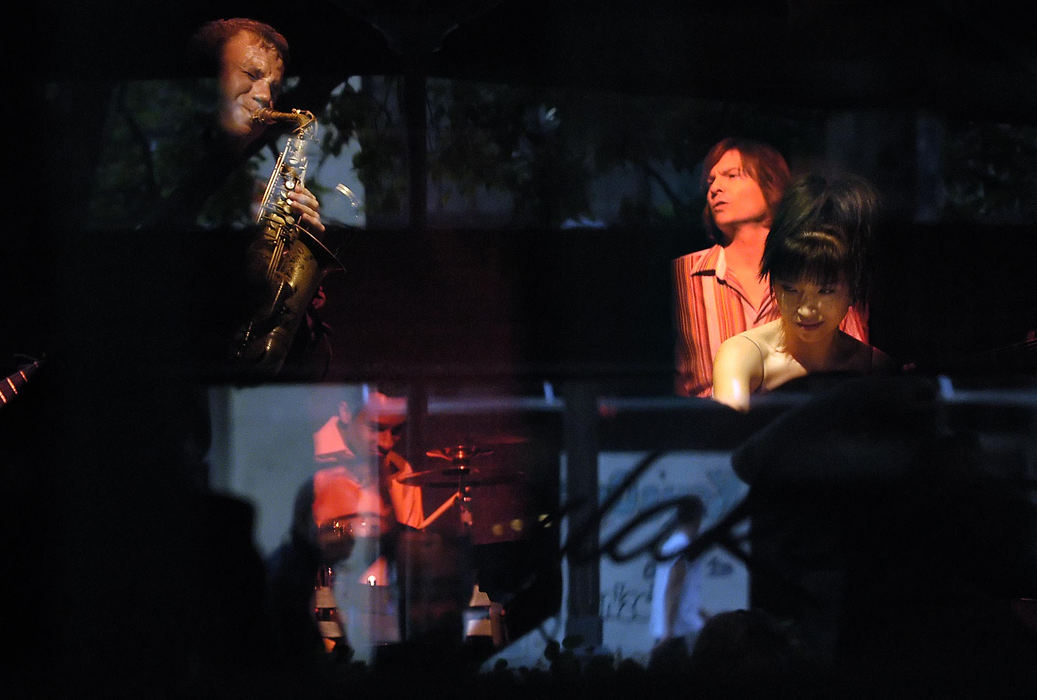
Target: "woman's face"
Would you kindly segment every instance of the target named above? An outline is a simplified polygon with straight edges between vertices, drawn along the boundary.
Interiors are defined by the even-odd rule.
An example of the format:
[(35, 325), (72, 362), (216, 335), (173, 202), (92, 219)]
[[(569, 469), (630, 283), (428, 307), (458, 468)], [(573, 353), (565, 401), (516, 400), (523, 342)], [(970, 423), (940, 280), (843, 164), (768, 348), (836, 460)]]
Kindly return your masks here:
[(841, 277), (838, 281), (827, 284), (805, 279), (795, 281), (775, 280), (772, 287), (786, 331), (800, 341), (810, 343), (826, 339), (837, 331), (851, 304), (851, 295), (847, 283)]

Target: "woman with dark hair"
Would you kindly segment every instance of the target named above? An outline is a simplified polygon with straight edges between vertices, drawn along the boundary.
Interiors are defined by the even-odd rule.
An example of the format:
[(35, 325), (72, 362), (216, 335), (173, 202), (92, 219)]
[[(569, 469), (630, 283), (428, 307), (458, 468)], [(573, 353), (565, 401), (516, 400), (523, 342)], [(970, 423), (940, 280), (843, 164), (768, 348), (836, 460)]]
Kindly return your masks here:
[(769, 391), (791, 380), (813, 373), (866, 373), (893, 366), (885, 353), (843, 332), (839, 327), (851, 306), (866, 311), (873, 221), (878, 207), (878, 197), (868, 183), (854, 176), (832, 181), (816, 174), (798, 178), (782, 198), (766, 241), (759, 273), (761, 279), (769, 278), (771, 292), (780, 314), (778, 319), (735, 335), (722, 343), (714, 361), (713, 398), (739, 410), (748, 410), (751, 394)]

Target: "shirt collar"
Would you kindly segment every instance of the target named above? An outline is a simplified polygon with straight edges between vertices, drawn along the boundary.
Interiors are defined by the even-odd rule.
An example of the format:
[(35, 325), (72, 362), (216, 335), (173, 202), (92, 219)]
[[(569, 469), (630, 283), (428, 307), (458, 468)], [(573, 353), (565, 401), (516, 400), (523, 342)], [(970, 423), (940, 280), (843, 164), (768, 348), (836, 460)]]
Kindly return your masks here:
[(331, 417), (314, 435), (314, 453), (316, 461), (324, 463), (344, 462), (353, 459), (355, 456), (345, 443), (338, 428), (338, 417)]
[(722, 281), (727, 282), (727, 275), (728, 271), (727, 268), (725, 251), (723, 247), (719, 247), (719, 251), (714, 268), (715, 270), (715, 276)]

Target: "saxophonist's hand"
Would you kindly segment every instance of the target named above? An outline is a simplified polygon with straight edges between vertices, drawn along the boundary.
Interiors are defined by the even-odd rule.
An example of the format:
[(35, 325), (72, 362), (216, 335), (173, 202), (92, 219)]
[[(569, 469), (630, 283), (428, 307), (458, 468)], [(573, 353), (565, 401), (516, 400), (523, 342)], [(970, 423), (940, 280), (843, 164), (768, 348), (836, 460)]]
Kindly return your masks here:
[(300, 187), (288, 195), (292, 209), (300, 218), (300, 224), (318, 238), (324, 233), (325, 229), (321, 219), (319, 210), (320, 206), (316, 196), (304, 187)]

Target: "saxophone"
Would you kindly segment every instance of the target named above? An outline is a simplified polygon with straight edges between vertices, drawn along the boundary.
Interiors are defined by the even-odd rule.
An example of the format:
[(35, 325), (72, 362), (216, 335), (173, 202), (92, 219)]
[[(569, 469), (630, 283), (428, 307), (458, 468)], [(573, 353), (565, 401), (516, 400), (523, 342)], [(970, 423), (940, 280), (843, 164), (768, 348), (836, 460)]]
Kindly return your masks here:
[(261, 109), (253, 115), (253, 120), (264, 124), (287, 123), (295, 125), (269, 179), (257, 216), (258, 231), (247, 246), (246, 263), (247, 281), (256, 285), (258, 299), (250, 319), (236, 336), (232, 352), (234, 359), (261, 376), (274, 376), (281, 370), (293, 339), (311, 301), (324, 277), (331, 272), (344, 269), (335, 255), (315, 236), (300, 226), (287, 197), (290, 192), (304, 186), (307, 162), (306, 143), (316, 138), (316, 119), (311, 112), (295, 109), (289, 112)]

